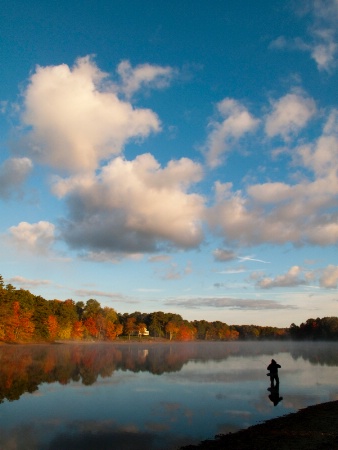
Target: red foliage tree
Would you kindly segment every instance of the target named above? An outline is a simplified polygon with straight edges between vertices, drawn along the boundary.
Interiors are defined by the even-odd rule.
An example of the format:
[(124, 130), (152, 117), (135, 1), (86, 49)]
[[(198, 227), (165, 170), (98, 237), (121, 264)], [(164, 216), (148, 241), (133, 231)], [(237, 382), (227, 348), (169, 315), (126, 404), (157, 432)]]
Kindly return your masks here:
[(99, 332), (98, 328), (97, 328), (95, 319), (92, 317), (90, 317), (84, 321), (84, 326), (88, 333), (91, 337), (97, 337)]

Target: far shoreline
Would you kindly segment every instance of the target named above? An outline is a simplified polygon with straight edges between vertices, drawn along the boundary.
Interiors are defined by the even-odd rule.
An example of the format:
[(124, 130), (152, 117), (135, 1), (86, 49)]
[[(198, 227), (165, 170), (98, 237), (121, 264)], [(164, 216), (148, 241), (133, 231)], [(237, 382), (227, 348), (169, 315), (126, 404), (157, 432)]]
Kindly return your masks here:
[(328, 343), (337, 343), (337, 340), (325, 339), (317, 340), (305, 339), (301, 340), (285, 339), (281, 340), (269, 339), (264, 340), (248, 339), (244, 340), (240, 339), (236, 340), (201, 340), (197, 339), (189, 340), (177, 340), (160, 337), (143, 337), (142, 339), (134, 338), (135, 339), (122, 338), (109, 341), (107, 340), (73, 340), (69, 339), (65, 340), (57, 340), (51, 341), (47, 340), (33, 341), (0, 341), (0, 345), (16, 346), (33, 345), (65, 345), (82, 344), (86, 345), (103, 344), (111, 345), (114, 344), (175, 344), (200, 343), (212, 343), (235, 344), (252, 342), (253, 343)]

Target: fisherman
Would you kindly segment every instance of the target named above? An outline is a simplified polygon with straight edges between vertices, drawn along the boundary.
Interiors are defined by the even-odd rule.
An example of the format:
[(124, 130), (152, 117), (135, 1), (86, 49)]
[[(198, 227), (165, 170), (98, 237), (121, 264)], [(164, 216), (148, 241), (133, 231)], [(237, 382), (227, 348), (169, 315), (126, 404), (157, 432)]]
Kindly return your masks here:
[(280, 385), (279, 384), (278, 368), (282, 368), (281, 367), (273, 358), (267, 368), (268, 372), (269, 371), (268, 375), (270, 376), (271, 387), (274, 387), (274, 381), (276, 381), (276, 386)]

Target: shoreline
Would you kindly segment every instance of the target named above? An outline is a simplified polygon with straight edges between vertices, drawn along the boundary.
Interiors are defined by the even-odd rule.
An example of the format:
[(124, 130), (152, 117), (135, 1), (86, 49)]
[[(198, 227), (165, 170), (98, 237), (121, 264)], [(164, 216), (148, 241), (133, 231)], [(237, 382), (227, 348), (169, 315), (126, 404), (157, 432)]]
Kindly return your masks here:
[(225, 435), (218, 435), (213, 439), (203, 441), (196, 445), (183, 446), (178, 450), (222, 450), (226, 449), (247, 450), (270, 450), (275, 446), (280, 450), (338, 450), (338, 400), (315, 405), (309, 406), (294, 413), (292, 413), (260, 423), (234, 433), (229, 433)]

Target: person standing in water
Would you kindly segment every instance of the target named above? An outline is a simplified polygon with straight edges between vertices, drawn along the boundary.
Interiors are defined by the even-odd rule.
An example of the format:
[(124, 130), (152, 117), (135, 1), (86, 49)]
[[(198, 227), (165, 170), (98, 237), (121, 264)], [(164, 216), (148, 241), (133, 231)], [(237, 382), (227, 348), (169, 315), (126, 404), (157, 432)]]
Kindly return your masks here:
[(267, 369), (269, 372), (271, 387), (274, 387), (274, 381), (276, 382), (276, 386), (280, 385), (279, 384), (279, 382), (278, 369), (282, 367), (273, 359), (272, 359), (270, 364), (268, 365)]

